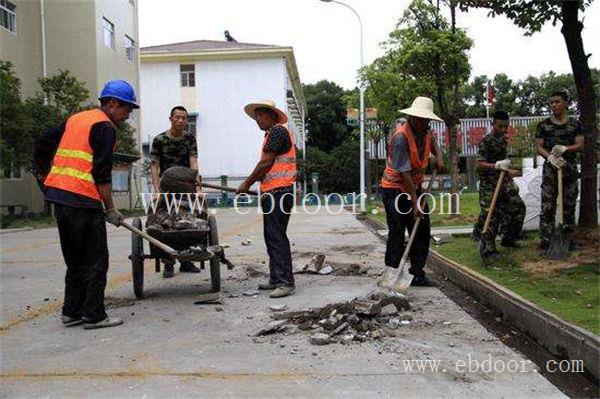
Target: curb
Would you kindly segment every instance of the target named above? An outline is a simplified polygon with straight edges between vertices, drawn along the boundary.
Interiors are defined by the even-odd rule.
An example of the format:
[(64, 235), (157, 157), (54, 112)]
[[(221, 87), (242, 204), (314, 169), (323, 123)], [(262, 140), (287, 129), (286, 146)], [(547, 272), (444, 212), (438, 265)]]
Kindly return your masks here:
[[(585, 369), (596, 381), (600, 380), (600, 337), (554, 315), (515, 293), (499, 285), (490, 279), (430, 249), (428, 260), (428, 264), (439, 273), (444, 275), (455, 284), (477, 297), (479, 301), (484, 303), (502, 315), (502, 319), (530, 337), (541, 346), (559, 359), (582, 360)], [(366, 218), (356, 218), (361, 222), (379, 238), (385, 240), (376, 232), (383, 227), (379, 222)]]
[(598, 381), (600, 374), (600, 337), (570, 323), (563, 320), (487, 278), (441, 255), (431, 249), (428, 262), (438, 272), (444, 275), (454, 283), (476, 296), (480, 300), (501, 313), (503, 319), (534, 339), (538, 343), (552, 354), (561, 359), (582, 360), (585, 369)]
[(7, 234), (16, 233), (21, 232), (34, 230), (34, 228), (32, 227), (22, 227), (24, 228), (6, 229), (1, 229), (0, 231), (0, 235)]

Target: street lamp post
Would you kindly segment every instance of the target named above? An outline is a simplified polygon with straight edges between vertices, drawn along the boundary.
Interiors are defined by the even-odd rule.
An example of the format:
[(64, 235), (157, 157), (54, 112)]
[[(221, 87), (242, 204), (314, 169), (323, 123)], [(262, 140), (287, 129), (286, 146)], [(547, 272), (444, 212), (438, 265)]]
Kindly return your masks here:
[[(365, 125), (364, 92), (364, 87), (361, 81), (359, 83), (360, 108), (359, 111), (360, 139), (360, 207), (363, 213), (366, 209), (365, 174)], [(360, 26), (360, 64), (361, 70), (364, 66), (363, 39), (363, 27), (361, 18), (354, 8), (347, 4), (336, 0), (320, 0), (329, 3), (337, 3), (351, 10), (357, 18)]]

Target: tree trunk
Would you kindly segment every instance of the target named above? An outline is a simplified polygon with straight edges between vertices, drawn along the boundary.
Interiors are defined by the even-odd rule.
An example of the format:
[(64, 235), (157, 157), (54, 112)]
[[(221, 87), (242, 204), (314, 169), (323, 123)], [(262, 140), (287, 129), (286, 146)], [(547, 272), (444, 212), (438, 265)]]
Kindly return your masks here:
[(585, 53), (581, 33), (583, 25), (578, 19), (580, 1), (563, 1), (561, 5), (562, 9), (562, 19), (563, 25), (561, 30), (566, 44), (576, 86), (579, 103), (580, 116), (584, 135), (584, 147), (581, 159), (581, 192), (579, 222), (580, 227), (589, 228), (596, 227), (598, 223), (597, 198), (597, 152), (596, 143), (598, 135), (596, 111), (596, 96), (588, 63), (588, 57)]

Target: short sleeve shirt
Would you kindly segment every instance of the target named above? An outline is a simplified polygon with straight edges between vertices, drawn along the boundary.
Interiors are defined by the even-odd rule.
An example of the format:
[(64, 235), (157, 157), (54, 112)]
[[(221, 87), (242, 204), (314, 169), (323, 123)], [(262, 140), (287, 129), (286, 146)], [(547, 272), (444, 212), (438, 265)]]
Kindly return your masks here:
[[(562, 124), (557, 124), (550, 119), (549, 117), (538, 124), (536, 135), (536, 139), (543, 139), (543, 148), (550, 152), (555, 145), (566, 145), (564, 146), (574, 145), (576, 136), (582, 135), (582, 130), (581, 123), (577, 119), (569, 117), (566, 123)], [(564, 153), (563, 158), (569, 162), (576, 162), (576, 153)]]
[(277, 154), (283, 154), (289, 151), (292, 145), (289, 134), (285, 127), (279, 125), (275, 125), (266, 133), (267, 137), (266, 143), (264, 144), (263, 149), (264, 152), (271, 152)]
[(390, 147), (392, 151), (392, 168), (399, 172), (409, 172), (412, 168), (407, 141), (403, 134), (396, 134), (392, 139)]
[(173, 166), (181, 166), (190, 167), (190, 156), (197, 156), (197, 145), (195, 136), (186, 132), (180, 138), (175, 138), (168, 134), (168, 132), (163, 132), (155, 137), (152, 144), (151, 155), (150, 153), (151, 160), (159, 163), (159, 173), (161, 176), (164, 171)]
[[(505, 136), (498, 137), (491, 132), (483, 137), (479, 144), (477, 158), (478, 161), (482, 161), (490, 163), (494, 163), (507, 158), (507, 142)], [(480, 170), (479, 172), (481, 179), (495, 183), (499, 176), (499, 171), (495, 170), (489, 170)]]

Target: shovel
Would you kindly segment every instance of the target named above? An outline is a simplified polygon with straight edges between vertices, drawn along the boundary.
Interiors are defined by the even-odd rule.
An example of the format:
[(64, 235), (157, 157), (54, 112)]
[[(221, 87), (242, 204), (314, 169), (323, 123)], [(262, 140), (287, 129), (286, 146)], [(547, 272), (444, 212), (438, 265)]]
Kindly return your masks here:
[(558, 220), (556, 225), (554, 228), (546, 255), (549, 259), (556, 260), (562, 260), (567, 257), (569, 249), (569, 241), (564, 230), (563, 196), (562, 168), (558, 168)]
[[(235, 188), (217, 185), (202, 182), (201, 185), (202, 187), (215, 189), (230, 192), (236, 193), (236, 189)], [(247, 194), (252, 195), (257, 195), (259, 194), (255, 191), (249, 190), (248, 189)]]
[[(408, 242), (406, 246), (402, 257), (399, 266), (399, 273), (397, 278), (393, 286), (394, 291), (401, 293), (405, 293), (411, 284), (414, 276), (407, 271), (409, 270), (405, 268), (407, 258), (411, 248), (422, 217), (419, 217), (415, 222), (412, 230), (410, 234)], [(434, 169), (432, 176), (429, 182), (426, 190), (423, 194), (430, 192), (434, 181), (436, 177), (436, 170)], [(423, 206), (423, 202), (421, 202), (421, 206)]]
[(147, 240), (152, 244), (160, 249), (169, 255), (170, 257), (175, 258), (179, 255), (179, 252), (167, 245), (152, 237), (146, 233), (136, 228), (122, 220), (121, 225), (132, 232)]
[(506, 173), (503, 169), (501, 172), (493, 195), (491, 204), (488, 212), (486, 218), (482, 232), (481, 239), (479, 245), (479, 253), (481, 258), (484, 259), (487, 257), (485, 253), (485, 247), (483, 241), (484, 237), (488, 230), (493, 214), (497, 201), (499, 194)]

